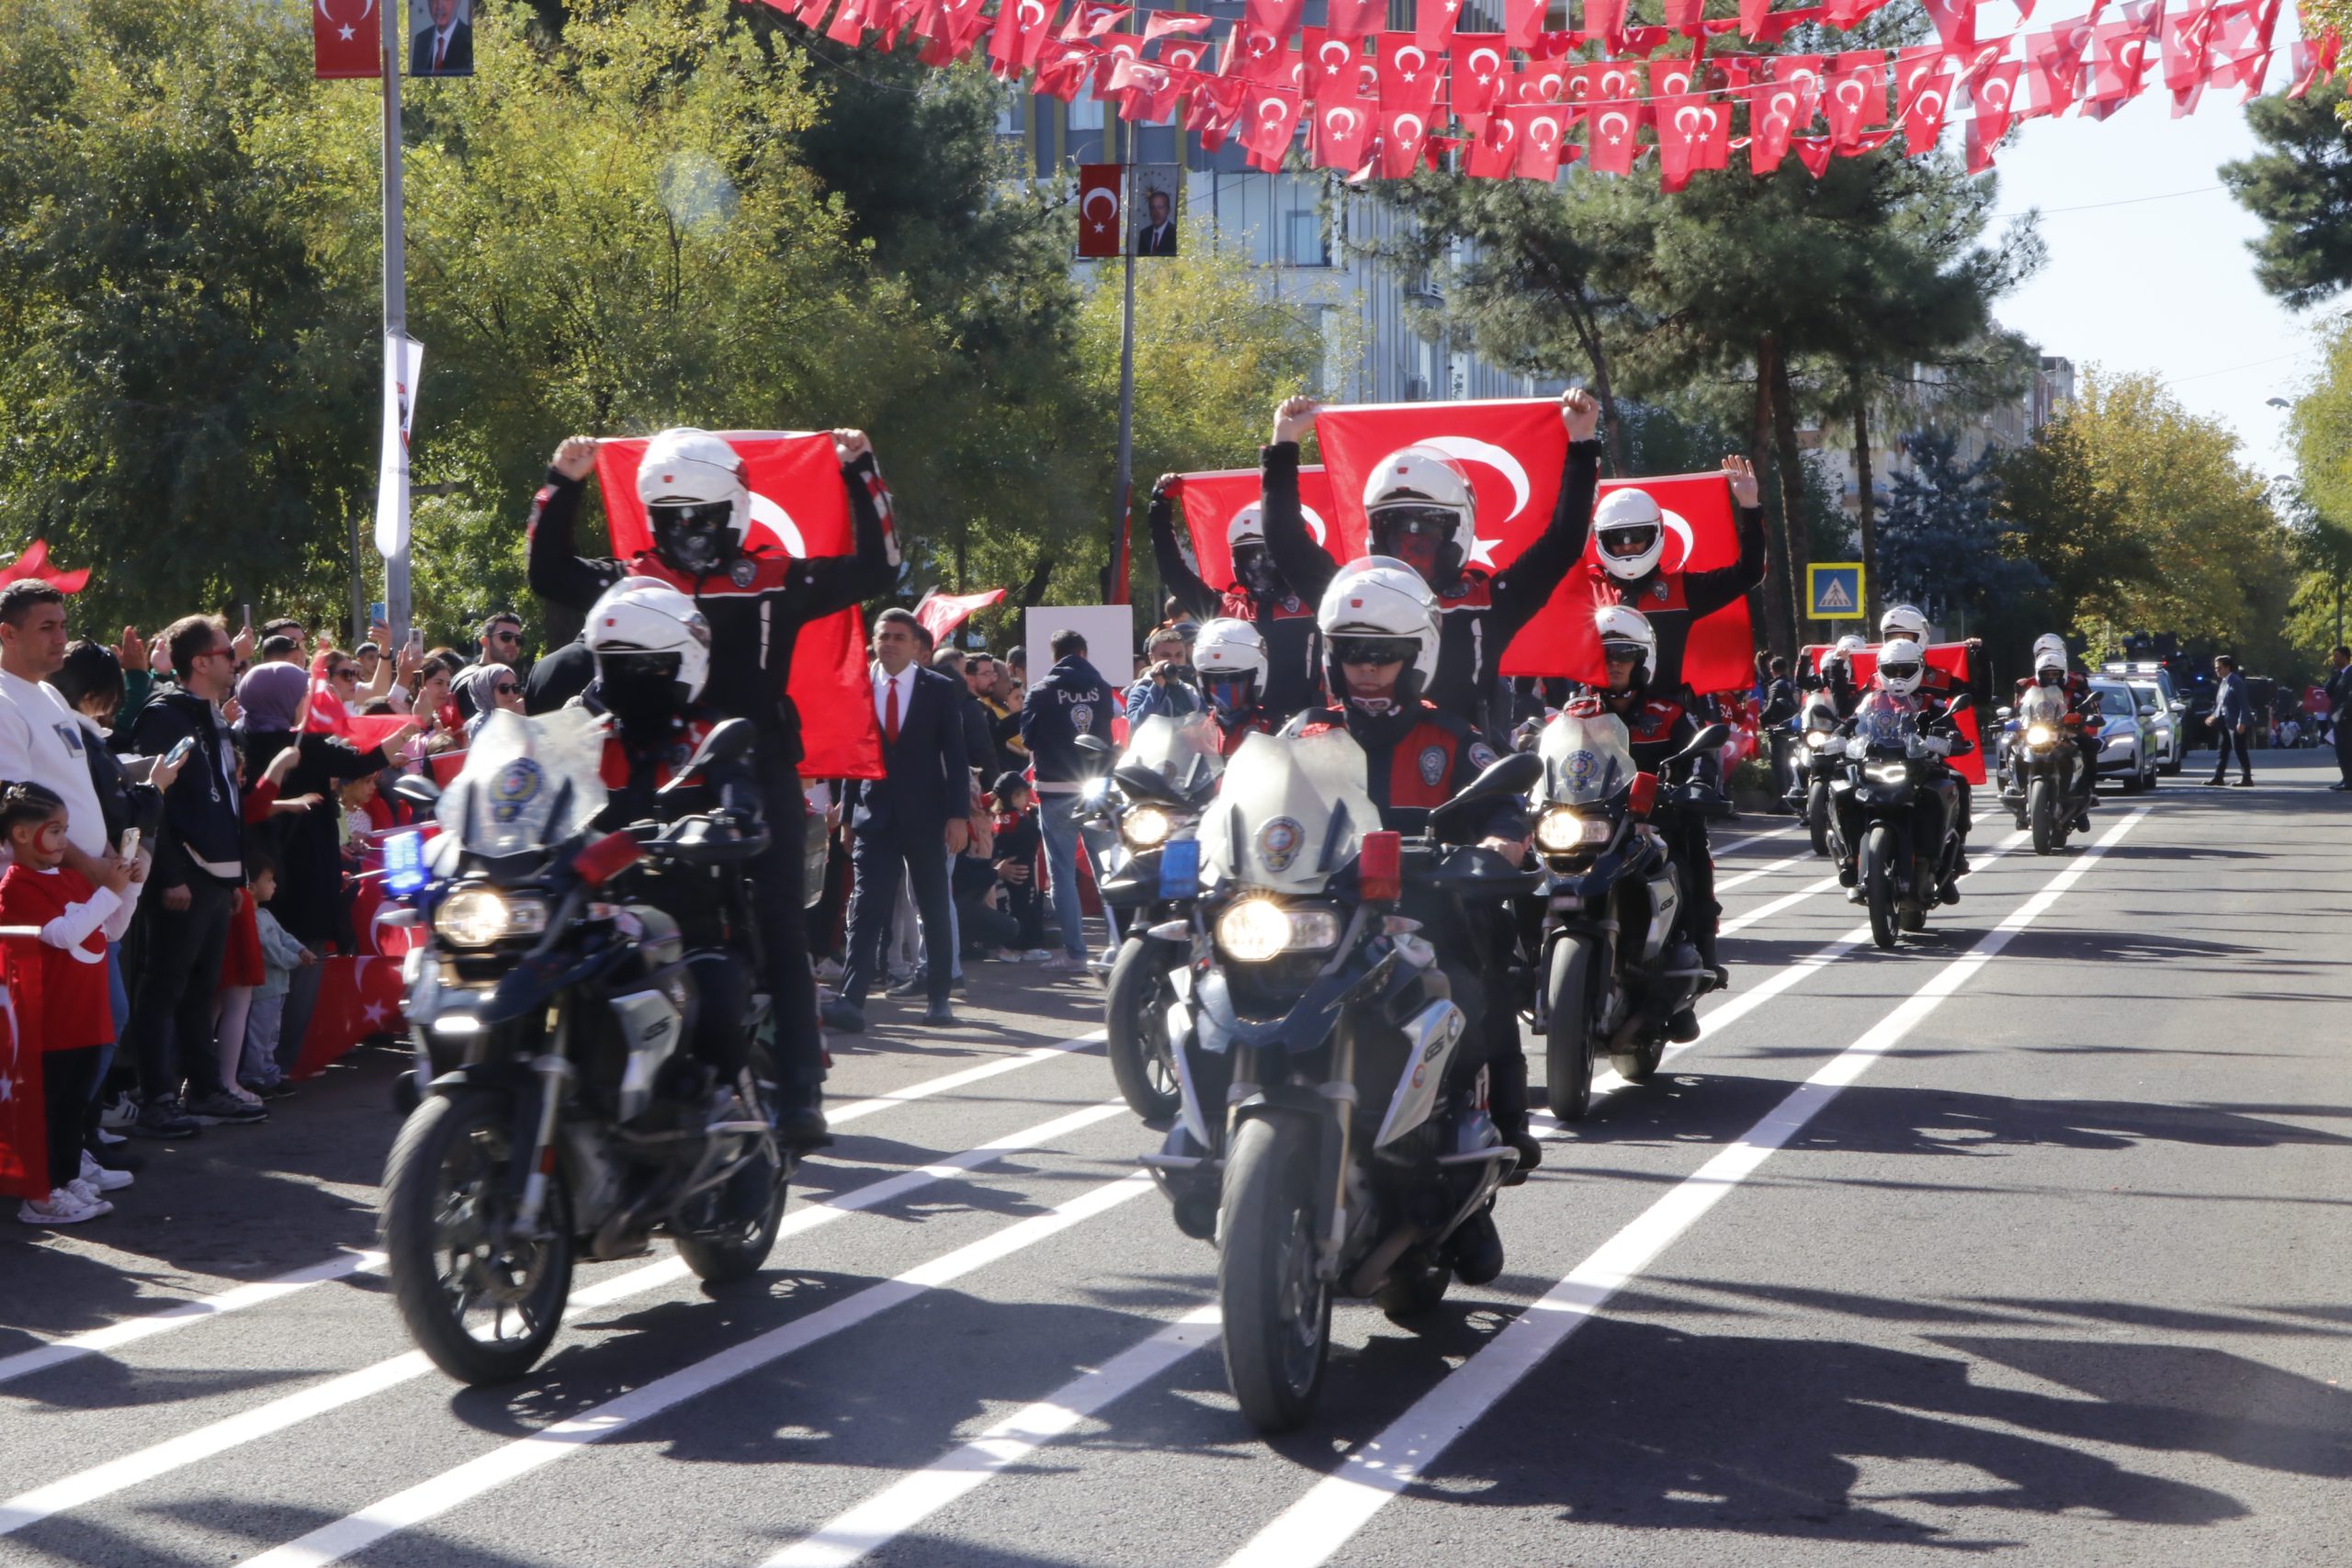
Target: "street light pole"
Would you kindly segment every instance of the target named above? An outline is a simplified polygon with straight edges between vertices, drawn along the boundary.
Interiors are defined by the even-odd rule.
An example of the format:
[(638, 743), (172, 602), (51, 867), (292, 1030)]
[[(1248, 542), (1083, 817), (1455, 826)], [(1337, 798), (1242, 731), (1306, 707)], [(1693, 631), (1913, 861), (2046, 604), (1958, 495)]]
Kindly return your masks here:
[(1126, 583), (1109, 580), (1123, 570), (1122, 545), (1126, 538), (1131, 511), (1136, 264), (1127, 204), (1133, 197), (1133, 130), (1118, 132), (1126, 187), (1120, 204), (1121, 241), (1124, 272), (1124, 285), (1116, 470), (1106, 596), (1117, 603), (1126, 603)]
[[(379, 0), (381, 21), (382, 134), (383, 333), (386, 343), (406, 344), (400, 48), (402, 42), (394, 0)], [(404, 456), (397, 478), (398, 547), (386, 558), (386, 612), (394, 648), (386, 650), (388, 658), (406, 641), (411, 619), (411, 571), (406, 524), (410, 507)], [(397, 361), (387, 361), (386, 376), (398, 377)]]

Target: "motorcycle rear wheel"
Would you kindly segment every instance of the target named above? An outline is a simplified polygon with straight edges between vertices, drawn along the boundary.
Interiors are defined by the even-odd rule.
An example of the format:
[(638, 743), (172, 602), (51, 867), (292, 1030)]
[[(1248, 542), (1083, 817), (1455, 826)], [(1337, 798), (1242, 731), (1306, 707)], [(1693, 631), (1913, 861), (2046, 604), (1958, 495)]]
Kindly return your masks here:
[(1110, 974), (1106, 1001), (1106, 1052), (1116, 1086), (1130, 1109), (1147, 1123), (1166, 1122), (1181, 1111), (1181, 1094), (1165, 1028), (1165, 952), (1159, 944), (1137, 936), (1124, 942)]
[(2029, 787), (2027, 818), (2030, 825), (2034, 852), (2040, 856), (2053, 853), (2061, 841), (2058, 838), (2052, 787), (2048, 778), (2036, 778)]
[(1893, 878), (1894, 844), (1892, 829), (1882, 823), (1870, 827), (1862, 845), (1860, 872), (1865, 894), (1873, 942), (1881, 949), (1893, 949), (1898, 939), (1898, 920), (1894, 904)]
[(1565, 1122), (1581, 1121), (1589, 1110), (1593, 1062), (1589, 987), (1593, 945), (1583, 938), (1568, 936), (1555, 943), (1547, 967), (1546, 998), (1548, 1014), (1545, 1056), (1546, 1097), (1554, 1118)]
[(1315, 1406), (1328, 1359), (1331, 1300), (1328, 1283), (1317, 1278), (1316, 1209), (1313, 1194), (1314, 1153), (1310, 1127), (1285, 1119), (1261, 1117), (1244, 1122), (1233, 1139), (1218, 1221), (1220, 1303), (1223, 1315), (1223, 1352), (1229, 1387), (1243, 1413), (1261, 1432), (1290, 1431), (1306, 1423)]
[[(699, 1280), (711, 1284), (729, 1283), (752, 1277), (763, 1268), (775, 1245), (788, 1196), (789, 1161), (781, 1168), (764, 1154), (750, 1157), (717, 1192), (716, 1206), (723, 1213), (731, 1199), (740, 1200), (745, 1211), (751, 1211), (759, 1190), (766, 1190), (765, 1206), (732, 1226), (693, 1233), (674, 1224), (673, 1238), (681, 1258)], [(776, 1090), (775, 1059), (768, 1045), (762, 1040), (752, 1046), (750, 1065), (763, 1099), (760, 1112), (774, 1124)]]
[(514, 1105), (504, 1095), (478, 1092), (428, 1098), (404, 1122), (390, 1156), (384, 1181), (379, 1233), (398, 1310), (412, 1337), (438, 1368), (461, 1382), (478, 1386), (526, 1376), (540, 1359), (560, 1325), (572, 1270), (574, 1246), (568, 1193), (560, 1169), (550, 1172), (539, 1221), (544, 1236), (523, 1241), (512, 1235), (503, 1223), (512, 1207)]

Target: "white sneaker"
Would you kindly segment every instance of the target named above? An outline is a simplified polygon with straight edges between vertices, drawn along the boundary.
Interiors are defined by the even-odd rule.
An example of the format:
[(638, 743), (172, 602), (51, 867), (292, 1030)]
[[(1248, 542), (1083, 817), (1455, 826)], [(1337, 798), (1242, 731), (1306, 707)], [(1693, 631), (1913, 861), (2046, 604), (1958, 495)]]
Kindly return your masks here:
[(97, 1142), (101, 1145), (110, 1146), (122, 1144), (128, 1141), (123, 1134), (111, 1131), (102, 1125), (96, 1132), (96, 1136)]
[(67, 1184), (67, 1190), (103, 1214), (113, 1213), (113, 1206), (110, 1201), (104, 1198), (93, 1184), (78, 1177)]
[(135, 1178), (130, 1171), (110, 1169), (98, 1164), (88, 1152), (85, 1151), (82, 1156), (79, 1180), (99, 1193), (121, 1190), (133, 1184)]
[(34, 1225), (61, 1225), (85, 1222), (111, 1212), (111, 1204), (85, 1201), (70, 1188), (54, 1189), (45, 1201), (27, 1201), (21, 1203), (17, 1214), (20, 1223)]
[(103, 1131), (127, 1127), (137, 1120), (140, 1107), (129, 1093), (121, 1093), (107, 1100), (101, 1108), (100, 1124)]
[(1054, 953), (1041, 963), (1040, 967), (1043, 972), (1058, 974), (1082, 972), (1087, 966), (1087, 960), (1073, 956), (1065, 952)]
[(1040, 949), (1023, 951), (1017, 957), (1020, 962), (1033, 964), (1044, 964), (1055, 956), (1055, 950)]

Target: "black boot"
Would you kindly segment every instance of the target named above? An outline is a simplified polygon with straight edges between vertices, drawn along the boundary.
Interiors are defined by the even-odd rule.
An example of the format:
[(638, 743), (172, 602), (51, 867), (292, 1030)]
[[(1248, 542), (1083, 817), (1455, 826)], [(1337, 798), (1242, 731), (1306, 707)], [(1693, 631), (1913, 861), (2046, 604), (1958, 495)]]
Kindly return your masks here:
[(822, 1109), (822, 1084), (811, 1084), (800, 1086), (782, 1086), (775, 1091), (776, 1135), (781, 1144), (804, 1150), (825, 1146), (832, 1142)]
[(1503, 1244), (1489, 1211), (1483, 1211), (1464, 1223), (1447, 1241), (1446, 1253), (1457, 1279), (1466, 1285), (1478, 1286), (1491, 1281), (1500, 1274), (1506, 1262)]

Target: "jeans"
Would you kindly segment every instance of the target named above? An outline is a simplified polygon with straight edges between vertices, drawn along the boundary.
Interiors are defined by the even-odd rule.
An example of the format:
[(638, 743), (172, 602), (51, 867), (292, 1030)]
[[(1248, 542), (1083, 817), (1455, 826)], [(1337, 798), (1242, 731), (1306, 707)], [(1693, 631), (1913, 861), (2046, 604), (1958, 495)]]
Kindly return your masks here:
[(176, 1096), (184, 1077), (193, 1098), (200, 1100), (223, 1090), (212, 1045), (214, 1005), (231, 920), (237, 900), (236, 890), (198, 876), (188, 884), (189, 907), (181, 910), (170, 909), (159, 889), (147, 917), (150, 928), (145, 965), (134, 990), (130, 1032), (138, 1054), (142, 1098), (151, 1106)]
[(1050, 893), (1055, 917), (1060, 925), (1062, 946), (1068, 956), (1080, 960), (1087, 958), (1082, 908), (1077, 879), (1077, 855), (1081, 826), (1070, 815), (1079, 798), (1073, 794), (1041, 795), (1039, 816), (1050, 882)]
[(247, 1015), (243, 1044), (237, 1077), (247, 1087), (256, 1089), (273, 1087), (283, 1077), (277, 1055), (287, 998), (286, 991), (267, 996), (254, 994)]

